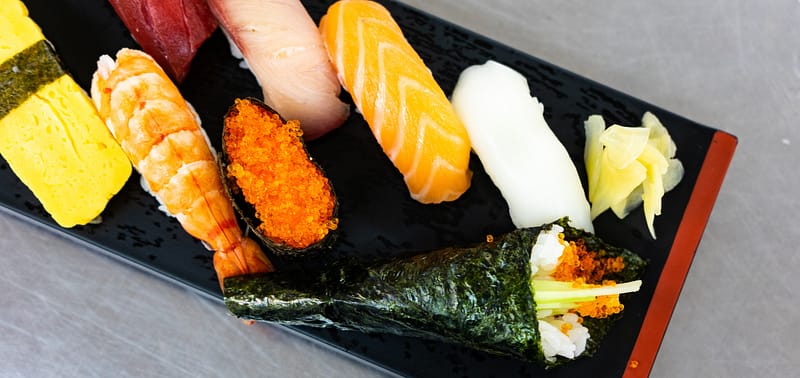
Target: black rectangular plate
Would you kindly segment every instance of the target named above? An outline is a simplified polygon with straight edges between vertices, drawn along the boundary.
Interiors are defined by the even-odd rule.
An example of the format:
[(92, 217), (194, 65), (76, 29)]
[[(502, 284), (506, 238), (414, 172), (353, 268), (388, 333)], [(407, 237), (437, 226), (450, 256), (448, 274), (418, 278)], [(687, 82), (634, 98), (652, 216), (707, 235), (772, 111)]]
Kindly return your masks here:
[[(678, 147), (677, 157), (684, 163), (685, 175), (681, 184), (663, 198), (663, 214), (656, 219), (657, 241), (650, 238), (640, 209), (622, 221), (607, 212), (595, 220), (596, 233), (607, 241), (640, 253), (650, 261), (641, 292), (626, 303), (625, 316), (617, 323), (595, 356), (548, 371), (511, 359), (489, 355), (449, 344), (395, 336), (301, 328), (297, 330), (403, 376), (592, 376), (647, 375), (736, 144), (735, 137), (701, 125), (399, 3), (383, 1), (445, 91), (450, 94), (462, 69), (492, 59), (514, 68), (527, 77), (534, 95), (545, 105), (545, 119), (567, 149), (585, 183), (583, 122), (589, 114), (602, 114), (609, 123), (637, 125), (644, 111), (653, 111), (669, 129)], [(346, 257), (369, 259), (417, 253), (443, 246), (470, 244), (512, 229), (505, 202), (482, 168), (476, 156), (472, 156), (473, 182), (468, 192), (455, 202), (439, 205), (422, 205), (409, 198), (402, 178), (382, 152), (359, 113), (354, 112), (344, 126), (309, 144), (310, 152), (327, 172), (340, 199), (340, 233), (335, 251), (326, 259)], [(4, 160), (0, 160), (0, 205), (31, 220), (215, 298), (222, 299), (211, 263), (211, 253), (157, 209), (157, 201), (140, 188), (136, 173), (107, 207), (101, 224), (62, 229), (55, 224), (25, 186), (15, 176)], [(100, 54), (114, 55), (121, 47), (138, 47), (107, 1), (59, 0), (27, 0), (32, 18), (39, 24), (78, 83), (87, 91)], [(197, 110), (214, 145), (219, 148), (223, 115), (236, 97), (261, 97), (261, 91), (251, 73), (238, 67), (220, 30), (200, 48), (189, 75), (179, 89)], [(317, 21), (332, 1), (304, 1), (313, 18)]]

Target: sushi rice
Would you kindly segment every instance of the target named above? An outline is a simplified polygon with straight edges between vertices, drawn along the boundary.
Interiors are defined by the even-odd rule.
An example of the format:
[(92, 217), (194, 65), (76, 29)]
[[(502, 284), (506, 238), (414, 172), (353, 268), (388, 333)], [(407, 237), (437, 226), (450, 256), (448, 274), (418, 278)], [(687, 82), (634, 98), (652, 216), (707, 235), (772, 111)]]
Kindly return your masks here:
[[(537, 309), (538, 326), (540, 334), (542, 350), (547, 361), (554, 362), (557, 355), (572, 359), (578, 357), (585, 349), (586, 343), (590, 336), (588, 329), (581, 324), (578, 315), (574, 313), (568, 313), (561, 315), (553, 315), (550, 310)], [(565, 248), (564, 242), (558, 235), (565, 231), (560, 225), (554, 225), (549, 229), (541, 231), (531, 251), (531, 276), (536, 279), (551, 279), (550, 275), (554, 271)]]

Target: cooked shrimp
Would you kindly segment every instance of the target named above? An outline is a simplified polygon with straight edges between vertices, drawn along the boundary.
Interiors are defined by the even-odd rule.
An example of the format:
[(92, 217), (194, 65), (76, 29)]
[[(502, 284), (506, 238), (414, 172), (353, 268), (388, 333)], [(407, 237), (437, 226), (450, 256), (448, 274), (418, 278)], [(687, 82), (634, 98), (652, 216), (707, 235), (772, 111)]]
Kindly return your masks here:
[(235, 217), (231, 202), (223, 187), (214, 155), (206, 136), (199, 124), (199, 118), (164, 72), (150, 56), (138, 50), (122, 49), (117, 54), (117, 61), (106, 55), (101, 57), (92, 81), (91, 94), (98, 112), (137, 170), (142, 176), (143, 182), (170, 215), (175, 216), (189, 234), (203, 241), (214, 250), (214, 266), (221, 286), (225, 277), (271, 271), (273, 267), (257, 243), (243, 236)]

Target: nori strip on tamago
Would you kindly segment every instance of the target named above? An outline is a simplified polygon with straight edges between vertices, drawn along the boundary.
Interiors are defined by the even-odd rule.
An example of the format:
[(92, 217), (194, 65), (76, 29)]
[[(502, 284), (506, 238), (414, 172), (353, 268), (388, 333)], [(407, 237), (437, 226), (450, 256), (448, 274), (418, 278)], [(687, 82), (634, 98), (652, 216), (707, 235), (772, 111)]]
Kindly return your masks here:
[[(229, 310), (238, 317), (284, 324), (357, 330), (369, 333), (387, 333), (443, 340), (495, 354), (510, 355), (523, 360), (547, 364), (542, 353), (531, 280), (530, 260), (532, 247), (540, 231), (551, 226), (515, 230), (488, 242), (465, 248), (447, 248), (374, 266), (361, 266), (353, 262), (339, 262), (316, 274), (299, 275), (295, 272), (276, 272), (258, 275), (232, 277), (225, 280), (225, 302)], [(618, 275), (626, 277), (638, 276), (645, 263), (638, 256), (626, 250), (609, 246), (592, 235), (569, 227), (562, 219), (557, 223), (565, 228), (565, 239), (580, 237), (600, 247), (610, 256), (622, 255), (628, 267)]]
[(18, 52), (10, 58), (0, 63), (0, 119), (4, 118), (10, 112), (36, 93), (41, 88), (66, 74), (51, 44), (46, 39), (41, 39), (30, 46)]

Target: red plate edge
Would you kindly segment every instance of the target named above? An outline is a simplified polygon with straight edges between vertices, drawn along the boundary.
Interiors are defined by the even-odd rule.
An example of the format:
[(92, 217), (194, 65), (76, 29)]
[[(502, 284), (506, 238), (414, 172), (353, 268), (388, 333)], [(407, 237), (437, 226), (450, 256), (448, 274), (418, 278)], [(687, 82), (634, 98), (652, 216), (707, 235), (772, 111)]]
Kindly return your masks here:
[(647, 311), (641, 328), (622, 378), (648, 377), (689, 269), (720, 189), (737, 144), (737, 137), (721, 131), (716, 131), (711, 142), (675, 238)]

